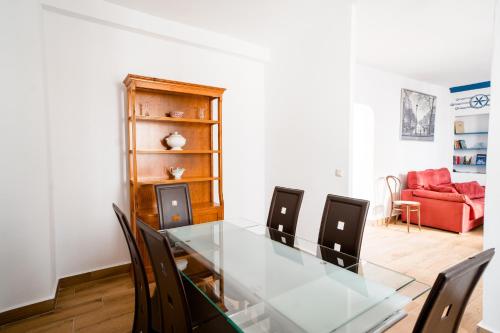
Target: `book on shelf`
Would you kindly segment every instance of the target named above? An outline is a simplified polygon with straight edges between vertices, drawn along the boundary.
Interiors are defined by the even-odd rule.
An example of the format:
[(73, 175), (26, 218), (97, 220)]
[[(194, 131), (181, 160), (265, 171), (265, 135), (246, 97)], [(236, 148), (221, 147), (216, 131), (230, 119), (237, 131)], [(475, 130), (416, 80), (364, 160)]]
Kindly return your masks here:
[(455, 139), (454, 144), (455, 149), (467, 149), (467, 145), (465, 141), (466, 140), (456, 140)]
[(462, 121), (455, 121), (455, 134), (459, 134), (464, 133), (464, 122)]
[(476, 157), (476, 165), (486, 165), (487, 154), (477, 154)]

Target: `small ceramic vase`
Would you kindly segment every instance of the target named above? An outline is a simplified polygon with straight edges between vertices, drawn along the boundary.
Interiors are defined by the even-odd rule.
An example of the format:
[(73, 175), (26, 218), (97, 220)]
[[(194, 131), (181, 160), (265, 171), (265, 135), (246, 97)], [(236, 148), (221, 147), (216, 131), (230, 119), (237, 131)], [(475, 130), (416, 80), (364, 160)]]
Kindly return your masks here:
[(186, 139), (181, 135), (177, 132), (174, 132), (174, 133), (168, 136), (165, 140), (166, 144), (172, 149), (169, 150), (182, 150), (182, 148), (186, 143)]
[(171, 167), (169, 170), (169, 172), (175, 177), (173, 178), (177, 180), (181, 179), (182, 175), (185, 171), (185, 169), (183, 168), (178, 168), (180, 167), (175, 168), (175, 169)]

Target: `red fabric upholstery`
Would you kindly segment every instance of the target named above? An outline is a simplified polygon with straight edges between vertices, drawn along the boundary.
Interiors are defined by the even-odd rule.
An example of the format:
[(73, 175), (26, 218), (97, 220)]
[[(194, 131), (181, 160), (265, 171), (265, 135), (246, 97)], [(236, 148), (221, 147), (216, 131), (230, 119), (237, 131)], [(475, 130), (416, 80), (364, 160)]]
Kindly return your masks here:
[(418, 197), (422, 197), (439, 200), (443, 200), (456, 202), (465, 203), (466, 199), (465, 195), (457, 193), (448, 193), (438, 192), (426, 190), (414, 190), (413, 192), (413, 196)]
[(447, 193), (458, 193), (458, 192), (453, 186), (449, 185), (431, 185), (433, 184), (429, 185), (431, 191)]
[(412, 171), (408, 172), (407, 177), (407, 184), (408, 188), (413, 189), (429, 189), (429, 185), (442, 185), (451, 184), (451, 176), (449, 170), (446, 168), (439, 169), (429, 169), (422, 171)]
[[(402, 200), (416, 201), (421, 203), (421, 225), (460, 233), (468, 231), (482, 224), (483, 224), (484, 208), (484, 198), (472, 199), (465, 194), (437, 191), (438, 187), (440, 190), (447, 191), (441, 187), (451, 188), (457, 184), (451, 184), (451, 177), (449, 171), (445, 168), (435, 170), (413, 171), (408, 173), (407, 181), (408, 189), (402, 190)], [(417, 213), (412, 213), (410, 217), (411, 223), (417, 224)], [(406, 221), (406, 214), (403, 210), (402, 219)]]
[(471, 181), (473, 182), (457, 183), (456, 182), (455, 187), (458, 192), (462, 194), (466, 195), (471, 199), (473, 199), (484, 198), (485, 194), (485, 189), (476, 181)]

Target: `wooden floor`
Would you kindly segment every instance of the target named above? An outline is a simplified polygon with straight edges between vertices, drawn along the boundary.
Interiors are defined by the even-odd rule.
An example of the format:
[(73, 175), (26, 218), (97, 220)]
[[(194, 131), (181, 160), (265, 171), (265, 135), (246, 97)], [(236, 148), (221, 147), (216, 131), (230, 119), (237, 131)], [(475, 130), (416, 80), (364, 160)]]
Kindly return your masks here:
[[(0, 327), (0, 333), (19, 332), (130, 332), (133, 319), (133, 307), (134, 295), (133, 286), (128, 275), (117, 276), (80, 284), (60, 290), (56, 308), (53, 312)], [(420, 232), (414, 227), (407, 233), (403, 225), (377, 226), (372, 223), (367, 223), (362, 250), (362, 257), (415, 277), (421, 282), (432, 284), (438, 272), (451, 265), (482, 249), (482, 227), (466, 234), (461, 235), (430, 229), (424, 229)], [(475, 332), (475, 327), (481, 318), (482, 308), (481, 298), (482, 284), (475, 291), (463, 319), (460, 332)], [(411, 332), (414, 323), (427, 294), (425, 294), (407, 307), (409, 316), (392, 328), (389, 332)]]
[[(422, 228), (422, 231), (418, 231), (418, 227), (412, 226), (409, 235), (406, 230), (406, 225), (400, 222), (396, 225), (392, 224), (387, 227), (367, 222), (362, 248), (361, 256), (366, 259), (411, 276), (424, 283), (432, 285), (438, 273), (444, 269), (482, 250), (483, 246), (483, 228), (479, 227), (472, 231), (461, 235), (429, 228)], [(464, 315), (459, 332), (476, 332), (476, 327), (482, 316), (482, 281), (473, 294)], [(427, 292), (407, 307), (408, 316), (387, 332), (393, 333), (400, 332), (411, 332), (421, 308), (428, 294)]]

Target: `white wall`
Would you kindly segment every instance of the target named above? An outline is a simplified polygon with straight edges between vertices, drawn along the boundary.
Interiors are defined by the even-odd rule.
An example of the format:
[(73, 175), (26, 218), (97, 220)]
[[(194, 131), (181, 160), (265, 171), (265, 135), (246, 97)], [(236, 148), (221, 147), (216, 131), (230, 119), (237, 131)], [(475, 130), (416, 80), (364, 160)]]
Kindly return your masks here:
[[(320, 0), (314, 14), (286, 30), (272, 51), (272, 61), (267, 49), (216, 34), (167, 21), (117, 6), (102, 0), (75, 1), (55, 0), (33, 0), (14, 6), (12, 2), (1, 8), (8, 18), (3, 20), (4, 30), (10, 32), (2, 45), (11, 45), (8, 62), (14, 64), (7, 73), (6, 104), (1, 136), (8, 169), (2, 190), (2, 207), (6, 223), (2, 221), (1, 263), (11, 271), (6, 275), (2, 272), (0, 312), (54, 296), (55, 281), (62, 277), (127, 262), (128, 254), (110, 204), (115, 201), (126, 210), (128, 206), (123, 86), (121, 82), (128, 72), (229, 88), (224, 96), (224, 188), (226, 217), (241, 216), (264, 223), (272, 190), (275, 185), (303, 188), (306, 192), (298, 232), (307, 238), (316, 239), (326, 193), (348, 194), (350, 85), (350, 41), (351, 3), (341, 0)], [(344, 171), (344, 178), (335, 178), (335, 168)]]
[(500, 225), (499, 221), (500, 211), (500, 175), (498, 171), (500, 168), (500, 1), (497, 1), (496, 14), (494, 48), (491, 91), (492, 95), (489, 134), (488, 160), (487, 164), (488, 182), (486, 197), (484, 233), (484, 248), (496, 248), (497, 252), (492, 262), (487, 269), (484, 276), (483, 311), (483, 320), (480, 326), (492, 332), (500, 332), (500, 317), (498, 316), (500, 303), (500, 285), (499, 281), (500, 271)]
[[(450, 97), (448, 88), (424, 82), (418, 81), (399, 75), (357, 64), (355, 68), (354, 85), (354, 103), (363, 105), (372, 109), (374, 114), (375, 137), (374, 146), (374, 176), (372, 185), (368, 182), (365, 186), (373, 186), (373, 196), (371, 204), (371, 218), (381, 218), (388, 214), (387, 207), (388, 200), (385, 179), (387, 175), (394, 175), (405, 178), (408, 171), (445, 167), (452, 169), (453, 141), (453, 117), (449, 107)], [(402, 88), (409, 89), (436, 96), (437, 98), (435, 133), (434, 141), (430, 142), (418, 141), (404, 141), (400, 139), (401, 113), (400, 104)], [(351, 125), (356, 128), (356, 123)]]
[(20, 306), (47, 299), (53, 295), (54, 282), (52, 229), (50, 215), (51, 203), (49, 189), (48, 146), (44, 92), (42, 47), (40, 30), (42, 14), (37, 0), (29, 1), (0, 1), (0, 41), (2, 48), (0, 54), (2, 73), (0, 88), (2, 99), (2, 118), (0, 122), (0, 145), (2, 153), (0, 160), (0, 210), (2, 215), (0, 225), (0, 265), (2, 269), (0, 276), (0, 312), (15, 306)]
[[(305, 193), (299, 218), (297, 234), (308, 239), (317, 240), (320, 221), (327, 193), (348, 195), (349, 141), (349, 118), (351, 102), (350, 93), (350, 75), (351, 5), (350, 1), (319, 1), (315, 12), (289, 28), (286, 34), (271, 51), (272, 60), (268, 67), (268, 84), (267, 142), (266, 203), (269, 203), (274, 186), (282, 186), (303, 189)], [(344, 178), (334, 177), (337, 168), (344, 172)]]
[(262, 220), (264, 208), (264, 150), (264, 63), (163, 39), (49, 11), (44, 13), (50, 111), (51, 139), (53, 147), (52, 162), (54, 170), (54, 193), (56, 234), (57, 272), (60, 277), (129, 261), (128, 254), (110, 205), (115, 201), (124, 209), (128, 208), (128, 188), (126, 166), (125, 125), (123, 99), (124, 90), (121, 82), (128, 73), (227, 87), (223, 103), (224, 190), (226, 216), (241, 216), (252, 219)]
[[(252, 220), (265, 221), (265, 121), (265, 62), (268, 56), (266, 49), (221, 35), (192, 28), (120, 7), (101, 0), (77, 1), (33, 0), (29, 2), (2, 2), (2, 28), (9, 34), (2, 34), (2, 45), (9, 45), (2, 89), (6, 93), (3, 119), (0, 123), (3, 153), (2, 164), (2, 211), (0, 264), (10, 269), (2, 274), (0, 289), (0, 312), (20, 306), (53, 297), (57, 278), (128, 262), (129, 257), (123, 237), (111, 207), (114, 201), (127, 212), (129, 187), (127, 182), (123, 79), (129, 73), (133, 73), (190, 82), (226, 87), (223, 106), (224, 190), (226, 217), (241, 216)], [(53, 174), (53, 188), (49, 182)]]

